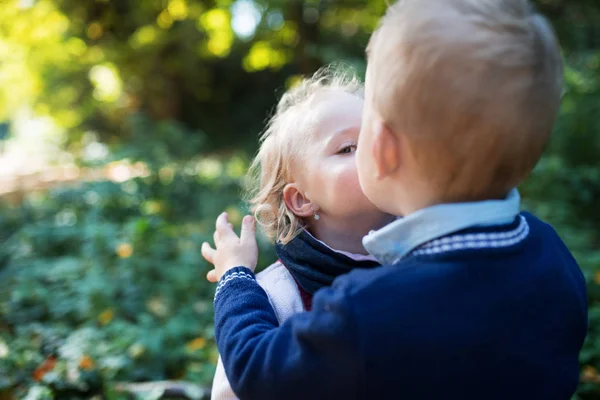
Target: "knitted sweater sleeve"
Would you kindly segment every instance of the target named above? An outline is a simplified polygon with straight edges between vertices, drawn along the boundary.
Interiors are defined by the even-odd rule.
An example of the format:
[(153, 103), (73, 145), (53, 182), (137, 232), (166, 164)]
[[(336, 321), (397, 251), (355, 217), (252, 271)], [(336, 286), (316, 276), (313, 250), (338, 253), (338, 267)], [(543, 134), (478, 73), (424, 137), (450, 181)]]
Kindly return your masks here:
[[(281, 323), (286, 320), (292, 315), (304, 311), (302, 299), (293, 277), (281, 262), (276, 262), (257, 275), (256, 274), (257, 281), (262, 288), (266, 291), (269, 301), (275, 312), (278, 321)], [(233, 391), (227, 378), (221, 357), (219, 357), (213, 382), (211, 394), (211, 400), (237, 400), (238, 398)]]
[(359, 357), (356, 329), (351, 309), (348, 305), (344, 287), (339, 285), (319, 291), (313, 299), (313, 311), (294, 315), (280, 326), (264, 290), (257, 283), (254, 275), (248, 268), (238, 267), (227, 272), (220, 280), (215, 296), (215, 324), (217, 344), (232, 388), (239, 397), (245, 399), (323, 399), (338, 398), (351, 399), (360, 397), (362, 363)]

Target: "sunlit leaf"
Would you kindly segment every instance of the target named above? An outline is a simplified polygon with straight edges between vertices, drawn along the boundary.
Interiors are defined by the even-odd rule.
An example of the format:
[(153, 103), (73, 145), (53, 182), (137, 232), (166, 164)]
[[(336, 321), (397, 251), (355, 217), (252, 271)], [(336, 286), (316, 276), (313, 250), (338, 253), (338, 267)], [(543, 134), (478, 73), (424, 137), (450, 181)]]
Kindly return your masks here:
[(112, 64), (105, 64), (93, 66), (89, 74), (90, 80), (95, 87), (94, 96), (97, 100), (108, 102), (114, 102), (120, 98), (123, 89), (121, 80), (117, 68)]

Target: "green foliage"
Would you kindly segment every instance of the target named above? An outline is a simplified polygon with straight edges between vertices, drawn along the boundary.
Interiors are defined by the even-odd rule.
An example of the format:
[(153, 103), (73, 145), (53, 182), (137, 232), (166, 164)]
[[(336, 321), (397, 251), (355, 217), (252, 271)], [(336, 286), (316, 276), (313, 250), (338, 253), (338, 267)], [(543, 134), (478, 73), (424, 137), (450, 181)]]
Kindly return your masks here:
[[(115, 399), (114, 382), (180, 379), (209, 384), (216, 356), (212, 322), (212, 287), (203, 279), (208, 267), (198, 252), (201, 241), (210, 240), (215, 216), (226, 208), (236, 220), (241, 214), (240, 190), (245, 169), (267, 115), (282, 91), (294, 79), (332, 61), (345, 61), (362, 73), (365, 69), (364, 50), (369, 36), (386, 7), (384, 0), (357, 2), (269, 0), (36, 0), (3, 0), (0, 5), (0, 141), (18, 111), (26, 105), (38, 116), (48, 116), (66, 132), (66, 146), (84, 166), (137, 169), (140, 176), (123, 182), (82, 183), (74, 187), (30, 194), (21, 205), (0, 205), (0, 398), (87, 398), (97, 393)], [(595, 203), (600, 196), (600, 30), (600, 5), (597, 0), (537, 0), (536, 4), (555, 24), (567, 64), (565, 75), (567, 83), (560, 116), (546, 155), (522, 189), (525, 205), (556, 228), (579, 262), (589, 283), (590, 332), (581, 356), (583, 382), (577, 395), (583, 400), (600, 399), (600, 210)], [(237, 5), (250, 4), (259, 19), (256, 29), (244, 37), (232, 28)], [(109, 159), (89, 160), (82, 156), (91, 136), (110, 146)], [(272, 249), (262, 242), (262, 265), (274, 259)]]
[(566, 87), (561, 110), (548, 151), (522, 189), (526, 206), (543, 219), (552, 224), (571, 250), (583, 271), (588, 283), (589, 331), (581, 356), (583, 382), (579, 391), (580, 399), (596, 399), (600, 398), (600, 319), (600, 210), (597, 205), (597, 200), (600, 196), (600, 165), (597, 158), (600, 153), (600, 141), (598, 137), (600, 108), (600, 52), (587, 52), (568, 59), (570, 66), (566, 71)]
[[(158, 172), (120, 184), (111, 182), (90, 183), (41, 195), (33, 195), (19, 207), (4, 205), (0, 213), (0, 231), (2, 235), (0, 275), (0, 391), (10, 389), (18, 398), (34, 388), (48, 388), (56, 396), (74, 395), (87, 396), (103, 392), (117, 381), (145, 381), (167, 379), (183, 379), (205, 384), (210, 384), (217, 355), (213, 337), (212, 298), (215, 288), (204, 279), (208, 268), (199, 251), (201, 242), (210, 240), (215, 217), (228, 205), (234, 220), (239, 219), (239, 183), (226, 175), (226, 164), (223, 173), (208, 180), (201, 174), (176, 170), (166, 178)], [(274, 253), (263, 246), (263, 259), (272, 259)]]
[[(68, 139), (74, 152), (85, 131), (93, 131), (105, 141), (114, 143), (130, 137), (124, 124), (132, 113), (140, 112), (156, 120), (177, 120), (189, 128), (192, 135), (200, 130), (210, 136), (203, 151), (225, 148), (235, 139), (238, 147), (254, 149), (256, 135), (262, 128), (265, 115), (290, 76), (313, 73), (320, 65), (342, 58), (360, 68), (364, 68), (364, 49), (370, 32), (385, 9), (384, 0), (362, 4), (343, 5), (294, 1), (168, 0), (128, 0), (110, 1), (88, 0), (34, 0), (31, 7), (22, 6), (23, 0), (6, 0), (0, 3), (0, 95), (0, 120), (9, 119), (23, 105), (32, 106), (38, 115), (48, 115), (69, 132)], [(254, 11), (258, 24), (249, 36), (240, 36), (231, 28), (239, 4)]]

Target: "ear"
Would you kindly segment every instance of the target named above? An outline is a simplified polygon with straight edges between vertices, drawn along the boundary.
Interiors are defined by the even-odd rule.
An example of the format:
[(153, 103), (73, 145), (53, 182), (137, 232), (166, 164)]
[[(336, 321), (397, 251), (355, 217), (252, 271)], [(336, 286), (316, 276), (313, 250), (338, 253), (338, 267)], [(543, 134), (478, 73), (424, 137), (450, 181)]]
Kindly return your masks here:
[(286, 185), (283, 191), (283, 195), (286, 205), (296, 216), (303, 217), (309, 217), (314, 213), (313, 209), (313, 205), (309, 199), (300, 191), (295, 183)]
[(384, 123), (378, 121), (375, 127), (372, 144), (372, 154), (375, 168), (376, 178), (380, 180), (385, 178), (395, 173), (399, 168), (401, 163), (400, 156), (401, 153), (399, 148), (400, 142), (395, 133)]

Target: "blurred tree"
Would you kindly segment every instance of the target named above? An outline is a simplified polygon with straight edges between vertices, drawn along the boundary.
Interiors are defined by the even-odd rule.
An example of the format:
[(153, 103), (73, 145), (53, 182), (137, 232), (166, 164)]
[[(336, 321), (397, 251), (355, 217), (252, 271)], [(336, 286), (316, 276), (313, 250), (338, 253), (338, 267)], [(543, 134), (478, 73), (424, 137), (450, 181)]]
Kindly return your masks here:
[(344, 59), (364, 70), (363, 55), (368, 36), (385, 7), (383, 1), (347, 5), (328, 2), (225, 0), (216, 1), (156, 0), (147, 1), (61, 0), (9, 0), (0, 4), (0, 30), (6, 55), (12, 52), (9, 62), (2, 63), (1, 109), (6, 120), (21, 104), (34, 104), (37, 113), (52, 115), (59, 124), (69, 130), (70, 145), (76, 146), (85, 131), (92, 131), (110, 143), (127, 138), (129, 131), (128, 116), (141, 112), (155, 120), (172, 119), (180, 121), (192, 131), (201, 130), (211, 137), (209, 151), (229, 145), (234, 137), (238, 146), (253, 147), (269, 108), (274, 104), (288, 77), (300, 74), (309, 74), (330, 61)]
[[(180, 163), (201, 152), (252, 151), (267, 114), (284, 90), (301, 76), (333, 61), (345, 61), (363, 75), (365, 66), (364, 51), (369, 37), (387, 6), (385, 0), (3, 0), (0, 4), (0, 127), (6, 127), (22, 107), (31, 107), (36, 114), (50, 117), (67, 132), (66, 146), (77, 155), (94, 135), (111, 146), (112, 158), (145, 159), (150, 177), (120, 184), (95, 184), (44, 196), (32, 195), (22, 207), (1, 209), (0, 290), (0, 398), (4, 388), (30, 388), (33, 373), (56, 362), (59, 375), (41, 383), (58, 391), (69, 368), (93, 369), (92, 360), (104, 368), (104, 379), (196, 379), (208, 384), (212, 371), (213, 349), (209, 300), (196, 301), (197, 288), (189, 285), (202, 261), (192, 243), (205, 239), (216, 214), (226, 205), (237, 204), (245, 157), (229, 157), (227, 166), (210, 157), (198, 163)], [(600, 209), (596, 203), (600, 195), (600, 5), (598, 0), (536, 0), (536, 5), (555, 25), (566, 61), (564, 103), (546, 155), (522, 189), (525, 205), (554, 226), (573, 251), (589, 282), (590, 333), (581, 356), (584, 382), (578, 396), (583, 399), (600, 399)], [(91, 352), (54, 358), (52, 347), (69, 349), (71, 340)], [(210, 298), (210, 287), (203, 285), (201, 295)]]
[[(210, 138), (206, 151), (227, 147), (235, 140), (236, 146), (252, 149), (267, 114), (291, 76), (310, 74), (322, 65), (337, 60), (345, 60), (361, 73), (364, 69), (364, 49), (370, 33), (387, 6), (384, 0), (367, 1), (199, 0), (7, 0), (0, 4), (0, 96), (0, 118), (9, 119), (22, 104), (34, 104), (37, 114), (48, 114), (69, 131), (69, 142), (75, 151), (84, 131), (94, 132), (111, 144), (127, 138), (131, 131), (127, 117), (140, 111), (154, 120), (171, 119), (180, 121), (193, 132), (204, 131)], [(600, 46), (600, 11), (595, 0), (564, 1), (556, 0), (538, 0), (539, 8), (554, 20), (567, 54), (577, 60)]]

